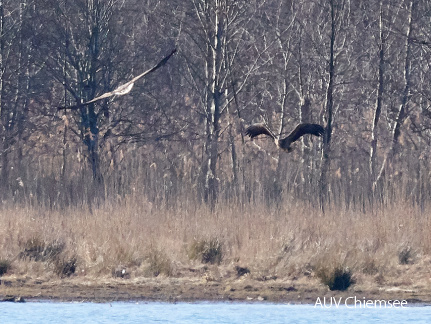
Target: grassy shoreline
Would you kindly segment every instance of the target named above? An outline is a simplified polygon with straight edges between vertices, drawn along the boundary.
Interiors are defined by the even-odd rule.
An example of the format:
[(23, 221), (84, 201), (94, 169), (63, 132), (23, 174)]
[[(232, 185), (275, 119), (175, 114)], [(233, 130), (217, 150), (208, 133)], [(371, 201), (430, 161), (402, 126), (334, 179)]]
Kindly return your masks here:
[[(203, 207), (168, 209), (158, 208), (145, 201), (130, 201), (124, 204), (103, 206), (91, 211), (77, 208), (58, 211), (39, 208), (4, 208), (0, 212), (0, 259), (6, 266), (6, 271), (0, 278), (0, 297), (15, 295), (30, 298), (52, 298), (60, 300), (116, 300), (115, 291), (124, 291), (124, 299), (177, 300), (259, 300), (315, 303), (316, 297), (362, 294), (379, 297), (403, 298), (428, 303), (431, 298), (429, 272), (431, 244), (429, 212), (401, 204), (368, 213), (343, 209), (332, 209), (323, 214), (317, 209), (296, 204), (273, 210), (260, 206), (252, 206), (245, 208), (221, 206), (213, 214)], [(355, 282), (345, 291), (330, 291), (322, 281), (322, 273), (330, 277), (335, 268), (348, 269)], [(90, 296), (93, 288), (104, 293), (105, 297)], [(182, 282), (182, 288), (176, 288), (175, 282)]]
[(234, 280), (230, 279), (216, 282), (208, 282), (204, 280), (193, 278), (147, 278), (128, 281), (116, 279), (97, 278), (85, 279), (57, 279), (45, 281), (37, 279), (9, 277), (5, 279), (0, 287), (0, 299), (11, 297), (20, 297), (27, 301), (47, 300), (65, 302), (75, 301), (80, 302), (144, 301), (181, 302), (216, 301), (257, 302), (287, 303), (302, 304), (315, 304), (318, 298), (323, 301), (324, 296), (328, 301), (332, 297), (344, 300), (355, 297), (359, 300), (406, 300), (408, 305), (420, 304), (431, 305), (431, 290), (427, 289), (414, 290), (409, 287), (371, 287), (367, 284), (360, 285), (346, 291), (331, 291), (316, 280), (302, 280), (297, 281), (279, 279), (268, 282), (261, 282), (251, 279)]

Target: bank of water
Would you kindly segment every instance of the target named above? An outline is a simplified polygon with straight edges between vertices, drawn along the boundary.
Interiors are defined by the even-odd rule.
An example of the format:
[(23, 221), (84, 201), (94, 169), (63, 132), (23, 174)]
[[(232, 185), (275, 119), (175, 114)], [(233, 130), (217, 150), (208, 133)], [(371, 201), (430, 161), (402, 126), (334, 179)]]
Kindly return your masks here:
[(39, 301), (38, 302), (16, 303), (0, 303), (0, 324), (33, 323), (59, 323), (63, 324), (72, 323), (120, 323), (124, 324), (135, 323), (271, 323), (386, 323), (431, 323), (431, 307), (425, 306), (412, 306), (400, 308), (350, 308), (345, 305), (327, 308), (310, 305), (297, 305), (262, 303), (210, 302), (188, 303), (134, 302), (94, 303), (74, 303)]

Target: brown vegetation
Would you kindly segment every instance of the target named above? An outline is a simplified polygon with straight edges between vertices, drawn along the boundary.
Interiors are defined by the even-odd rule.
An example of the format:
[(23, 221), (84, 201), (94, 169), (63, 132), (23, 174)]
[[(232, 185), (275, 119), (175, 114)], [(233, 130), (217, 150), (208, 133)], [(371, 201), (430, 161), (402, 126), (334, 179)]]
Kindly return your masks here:
[[(296, 292), (300, 282), (326, 288), (317, 274), (330, 286), (337, 276), (357, 282), (347, 289), (397, 287), (421, 291), (430, 287), (425, 274), (430, 258), (431, 136), (430, 1), (384, 0), (367, 4), (342, 0), (296, 1), (164, 1), (156, 2), (101, 0), (76, 1), (40, 0), (0, 1), (0, 282), (28, 283), (27, 278), (46, 283), (54, 277), (64, 282), (101, 278), (129, 282), (157, 278), (201, 280), (215, 285), (230, 279), (228, 294), (239, 294), (234, 282), (253, 280), (242, 288), (251, 295), (254, 285), (269, 288), (273, 281), (290, 280), (289, 286), (275, 288), (279, 294)], [(299, 123), (316, 123), (325, 126), (322, 138), (306, 135), (294, 143), (290, 155), (277, 149), (268, 138), (245, 139), (245, 126), (262, 121), (277, 135)], [(158, 61), (175, 47), (179, 51), (162, 67), (142, 78), (127, 94), (94, 101), (100, 94), (109, 93)], [(77, 108), (57, 110), (60, 105)]]
[[(427, 275), (431, 242), (429, 234), (431, 223), (421, 211), (405, 204), (367, 213), (339, 208), (323, 213), (318, 208), (291, 202), (283, 208), (268, 209), (263, 206), (252, 206), (240, 209), (234, 206), (218, 206), (215, 212), (210, 212), (207, 207), (171, 210), (162, 208), (155, 208), (148, 203), (135, 201), (120, 204), (106, 204), (90, 212), (84, 209), (48, 210), (40, 208), (12, 208), (3, 210), (0, 214), (0, 223), (5, 224), (0, 230), (0, 249), (3, 260), (8, 260), (8, 268), (2, 279), (7, 281), (24, 278), (47, 283), (58, 278), (72, 276), (77, 284), (96, 279), (101, 281), (112, 280), (117, 277), (133, 282), (147, 278), (161, 277), (167, 280), (196, 279), (206, 282), (218, 282), (231, 286), (240, 283), (245, 274), (250, 285), (287, 283), (295, 289), (304, 285), (316, 290), (316, 294), (322, 290), (320, 279), (333, 290), (334, 277), (348, 274), (349, 284), (356, 282), (352, 287), (366, 292), (394, 287), (419, 293), (430, 289)], [(405, 245), (415, 249), (415, 263), (400, 261), (406, 259)], [(119, 266), (127, 276), (116, 275), (111, 271)], [(206, 298), (203, 292), (195, 297)], [(237, 269), (248, 269), (240, 274)], [(150, 293), (146, 298), (154, 298)], [(208, 294), (209, 299), (216, 298)], [(337, 274), (339, 268), (343, 273)]]

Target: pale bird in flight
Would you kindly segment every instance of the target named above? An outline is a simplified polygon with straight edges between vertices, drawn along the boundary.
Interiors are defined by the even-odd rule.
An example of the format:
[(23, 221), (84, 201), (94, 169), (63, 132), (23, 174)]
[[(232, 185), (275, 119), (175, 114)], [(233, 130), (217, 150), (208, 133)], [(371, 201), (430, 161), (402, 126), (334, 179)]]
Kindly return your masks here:
[(71, 106), (63, 106), (57, 108), (60, 109), (76, 109), (90, 104), (103, 99), (113, 96), (121, 96), (126, 94), (130, 92), (133, 87), (135, 82), (146, 75), (154, 71), (164, 65), (169, 59), (176, 51), (174, 48), (170, 54), (160, 61), (160, 62), (150, 69), (140, 74), (132, 79), (126, 83), (119, 86), (117, 88), (110, 92), (105, 93), (95, 98), (84, 103), (79, 104)]

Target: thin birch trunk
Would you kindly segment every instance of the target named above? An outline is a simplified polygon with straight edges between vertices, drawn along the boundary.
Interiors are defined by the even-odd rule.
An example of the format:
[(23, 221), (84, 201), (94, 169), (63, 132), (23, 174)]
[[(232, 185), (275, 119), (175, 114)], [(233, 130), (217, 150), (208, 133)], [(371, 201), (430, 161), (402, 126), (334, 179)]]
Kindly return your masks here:
[(392, 160), (397, 154), (399, 150), (401, 132), (401, 128), (407, 116), (407, 110), (410, 97), (411, 78), (410, 69), (411, 60), (412, 54), (412, 13), (414, 9), (414, 5), (413, 1), (409, 1), (408, 26), (408, 30), (407, 28), (405, 47), (406, 50), (404, 66), (404, 87), (400, 104), (395, 121), (393, 130), (392, 135), (392, 144), (383, 161), (379, 172), (373, 184), (373, 189), (375, 189), (378, 183), (384, 174), (387, 166), (388, 161)]
[(328, 178), (328, 174), (330, 169), (331, 159), (331, 142), (332, 130), (333, 108), (333, 99), (335, 72), (334, 60), (335, 44), (336, 31), (335, 30), (336, 26), (335, 21), (335, 7), (334, 0), (330, 0), (331, 10), (331, 23), (330, 46), (330, 56), (328, 64), (328, 71), (329, 77), (326, 95), (326, 112), (325, 110), (326, 124), (323, 142), (322, 161), (322, 165), (320, 181), (320, 205), (323, 211), (324, 210), (324, 206), (328, 201), (329, 197), (328, 193), (329, 189)]
[(372, 181), (374, 180), (376, 169), (377, 143), (378, 141), (378, 124), (380, 117), (382, 109), (382, 103), (384, 87), (384, 71), (385, 49), (385, 39), (383, 33), (383, 13), (382, 2), (380, 2), (379, 30), (379, 67), (378, 82), (377, 95), (373, 121), (371, 132), (371, 139), (370, 154), (369, 167)]
[[(219, 1), (215, 1), (213, 35), (214, 35), (207, 46), (208, 53), (207, 66), (207, 78), (209, 85), (207, 95), (206, 128), (207, 137), (205, 150), (206, 160), (204, 168), (204, 201), (209, 204), (210, 208), (214, 209), (217, 199), (218, 188), (217, 170), (218, 146), (220, 126), (221, 100), (221, 95), (219, 84), (219, 71), (223, 56), (222, 49), (222, 41), (223, 23), (221, 15)], [(207, 7), (209, 17), (211, 8)], [(208, 23), (212, 20), (208, 17)]]

